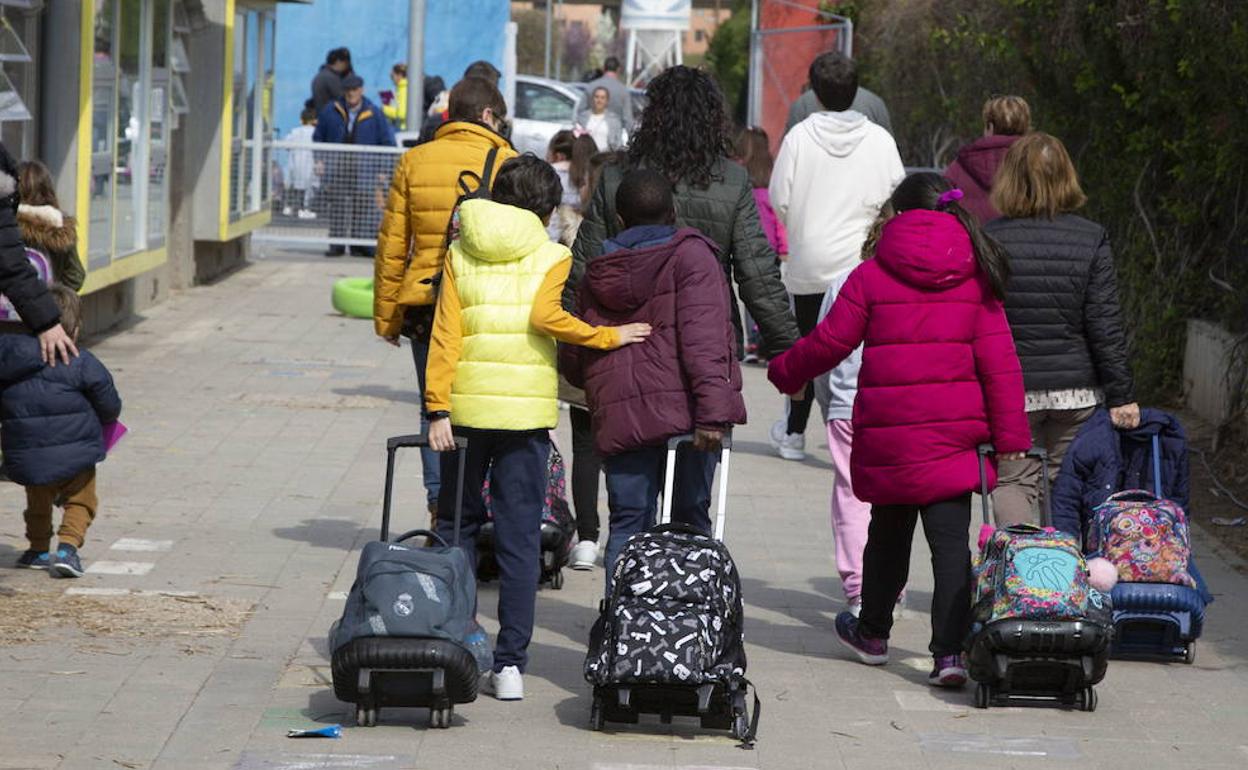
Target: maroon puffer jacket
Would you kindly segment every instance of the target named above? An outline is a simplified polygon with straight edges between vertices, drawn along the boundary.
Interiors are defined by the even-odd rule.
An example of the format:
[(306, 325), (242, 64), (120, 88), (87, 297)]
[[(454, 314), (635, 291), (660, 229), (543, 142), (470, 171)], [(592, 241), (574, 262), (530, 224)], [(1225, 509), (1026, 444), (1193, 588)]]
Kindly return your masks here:
[(981, 225), (1002, 216), (991, 203), (990, 194), (995, 175), (1011, 146), (1021, 136), (1013, 135), (991, 135), (981, 137), (960, 149), (955, 159), (943, 174), (965, 193), (961, 205), (973, 214)]
[(634, 322), (648, 322), (654, 329), (646, 341), (607, 352), (569, 346), (563, 347), (562, 362), (565, 374), (574, 385), (585, 387), (593, 422), (595, 447), (603, 457), (662, 443), (672, 436), (691, 432), (696, 427), (722, 429), (746, 420), (727, 280), (715, 253), (716, 245), (692, 227), (678, 230), (670, 241), (651, 247), (617, 250), (590, 261), (580, 295), (581, 316), (590, 324), (611, 326)]

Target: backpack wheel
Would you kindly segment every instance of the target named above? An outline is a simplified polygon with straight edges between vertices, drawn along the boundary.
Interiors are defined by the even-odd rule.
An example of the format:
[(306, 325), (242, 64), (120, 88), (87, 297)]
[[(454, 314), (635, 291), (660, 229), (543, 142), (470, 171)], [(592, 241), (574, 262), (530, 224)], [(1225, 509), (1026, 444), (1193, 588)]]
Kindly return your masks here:
[(378, 709), (374, 708), (369, 708), (357, 707), (356, 716), (357, 725), (365, 727), (372, 727), (376, 726), (378, 719)]
[(555, 571), (551, 574), (550, 581), (550, 585), (553, 590), (561, 590), (564, 585), (564, 577), (561, 569)]
[(1089, 687), (1084, 689), (1081, 695), (1081, 707), (1083, 711), (1092, 712), (1096, 710), (1097, 704), (1097, 695), (1093, 687)]
[(985, 709), (989, 708), (991, 700), (991, 689), (989, 685), (985, 683), (979, 683), (976, 688), (974, 699), (974, 704), (976, 708)]
[(605, 714), (602, 699), (599, 695), (595, 695), (592, 702), (590, 716), (590, 729), (594, 731), (600, 731), (604, 729), (605, 723)]
[(734, 739), (742, 741), (746, 740), (749, 730), (749, 723), (745, 714), (741, 713), (734, 716), (731, 729), (731, 734)]
[(430, 710), (430, 727), (438, 729), (445, 729), (450, 727), (453, 718), (454, 710), (453, 705), (443, 708), (435, 708)]
[(1193, 641), (1187, 643), (1184, 648), (1183, 662), (1186, 664), (1193, 664), (1196, 658), (1196, 653), (1195, 642)]

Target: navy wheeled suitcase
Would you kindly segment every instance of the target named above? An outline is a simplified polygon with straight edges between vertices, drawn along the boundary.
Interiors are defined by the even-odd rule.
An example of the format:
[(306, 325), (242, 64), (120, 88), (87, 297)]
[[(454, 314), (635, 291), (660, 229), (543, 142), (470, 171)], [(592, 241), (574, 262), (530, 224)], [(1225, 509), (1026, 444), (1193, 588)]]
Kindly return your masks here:
[(602, 602), (600, 615), (591, 630), (584, 676), (593, 686), (590, 728), (601, 731), (608, 722), (637, 723), (642, 714), (655, 714), (666, 724), (676, 716), (697, 718), (702, 728), (726, 730), (748, 747), (756, 738), (760, 704), (756, 694), (752, 719), (747, 707), (742, 603), (739, 574), (723, 541), (731, 437), (724, 436), (717, 514), (712, 536), (687, 525), (670, 522), (677, 447), (691, 438), (685, 435), (669, 440), (662, 511), (658, 527), (632, 535), (617, 559), (611, 594)]
[[(1095, 685), (1102, 680), (1107, 670), (1112, 629), (1108, 604), (1104, 600), (1099, 608), (1090, 600), (1087, 616), (1081, 619), (1048, 620), (1009, 618), (989, 621), (985, 607), (977, 607), (967, 646), (968, 674), (976, 682), (975, 705), (979, 708), (1023, 702), (1049, 702), (1093, 712), (1097, 704)], [(991, 526), (991, 501), (984, 464), (991, 447), (983, 446), (979, 450), (984, 525)], [(1033, 449), (1028, 455), (1041, 460), (1044, 498), (1044, 519), (1048, 519), (1049, 497), (1047, 455), (1043, 450)]]
[[(389, 530), (396, 451), (400, 448), (427, 446), (427, 437), (420, 435), (390, 437), (387, 443), (387, 464), (380, 540), (366, 544), (343, 615), (330, 631), (333, 689), (339, 699), (356, 705), (356, 724), (375, 727), (381, 707), (429, 707), (431, 727), (450, 727), (455, 705), (474, 701), (478, 695), (479, 663), (465, 640), (480, 632), (473, 619), (476, 589), (467, 555), (458, 545), (462, 506), (462, 487), (457, 493), (454, 515), (455, 535), (451, 545), (430, 530), (412, 530), (390, 541)], [(467, 441), (457, 437), (459, 479), (463, 478)], [(403, 543), (418, 537), (430, 538), (430, 547), (407, 546)]]
[[(1206, 603), (1199, 590), (1188, 586), (1168, 583), (1133, 583), (1120, 581), (1112, 590), (1113, 607), (1114, 639), (1111, 652), (1116, 657), (1142, 657), (1178, 660), (1191, 664), (1195, 659), (1195, 643), (1203, 631)], [(1163, 499), (1160, 439), (1155, 433), (1151, 439), (1154, 495)]]

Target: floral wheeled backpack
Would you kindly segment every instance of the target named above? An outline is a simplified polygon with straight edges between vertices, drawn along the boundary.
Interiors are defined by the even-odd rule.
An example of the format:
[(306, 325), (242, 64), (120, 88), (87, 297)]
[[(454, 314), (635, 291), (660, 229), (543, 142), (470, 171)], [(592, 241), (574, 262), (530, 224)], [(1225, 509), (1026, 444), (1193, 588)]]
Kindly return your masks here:
[(1088, 586), (1086, 562), (1076, 539), (1071, 535), (1048, 528), (1023, 525), (996, 530), (987, 543), (975, 568), (976, 585), (974, 619), (983, 623), (1009, 618), (1040, 620), (1071, 620), (1086, 618), (1089, 602), (1100, 603), (1101, 596)]
[(1130, 490), (1114, 494), (1093, 510), (1093, 519), (1089, 534), (1089, 548), (1116, 565), (1120, 581), (1135, 583), (1165, 583), (1182, 585), (1194, 588), (1196, 584), (1189, 572), (1190, 548), (1189, 532), (1184, 511), (1177, 503), (1144, 490)]

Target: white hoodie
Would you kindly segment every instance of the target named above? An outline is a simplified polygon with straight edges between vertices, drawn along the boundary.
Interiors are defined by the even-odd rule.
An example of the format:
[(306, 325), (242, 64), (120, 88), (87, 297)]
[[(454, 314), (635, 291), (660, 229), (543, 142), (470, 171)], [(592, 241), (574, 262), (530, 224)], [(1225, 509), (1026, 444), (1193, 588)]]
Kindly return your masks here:
[(776, 161), (769, 189), (772, 205), (788, 232), (790, 256), (784, 270), (784, 282), (789, 292), (796, 295), (824, 294), (834, 278), (857, 264), (864, 239), (880, 208), (905, 174), (895, 141), (886, 130), (868, 121), (863, 114), (853, 111), (836, 112), (826, 111), (813, 113), (786, 134)]

